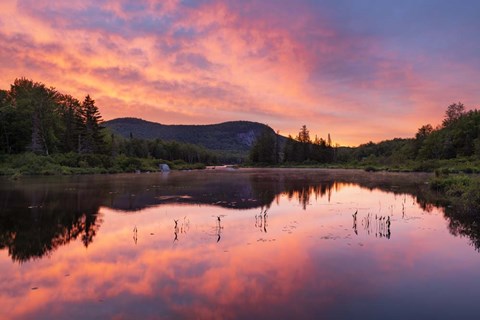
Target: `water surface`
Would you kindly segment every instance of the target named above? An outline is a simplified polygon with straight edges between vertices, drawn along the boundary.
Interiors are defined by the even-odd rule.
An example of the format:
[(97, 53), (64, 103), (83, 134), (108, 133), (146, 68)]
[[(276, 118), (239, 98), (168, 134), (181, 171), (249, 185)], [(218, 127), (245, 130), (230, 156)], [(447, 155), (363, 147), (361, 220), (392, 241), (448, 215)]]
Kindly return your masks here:
[(244, 169), (177, 172), (158, 174), (23, 178), (19, 181), (0, 180), (0, 319), (106, 319), (171, 319), (194, 318), (206, 319), (297, 318), (316, 319), (345, 318), (385, 319), (426, 318), (442, 319), (475, 317), (480, 310), (476, 299), (480, 293), (480, 257), (478, 251), (478, 227), (475, 221), (453, 218), (428, 191), (426, 175), (386, 174), (344, 170), (253, 170)]

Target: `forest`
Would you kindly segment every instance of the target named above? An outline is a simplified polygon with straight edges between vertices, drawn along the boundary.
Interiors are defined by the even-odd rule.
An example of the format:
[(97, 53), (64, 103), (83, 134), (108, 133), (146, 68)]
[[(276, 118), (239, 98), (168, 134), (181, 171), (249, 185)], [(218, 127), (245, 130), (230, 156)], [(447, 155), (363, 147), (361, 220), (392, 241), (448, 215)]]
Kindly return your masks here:
[(395, 139), (374, 143), (370, 142), (355, 148), (340, 150), (338, 160), (342, 162), (378, 166), (382, 169), (420, 171), (434, 171), (438, 169), (449, 170), (468, 173), (477, 172), (479, 167), (480, 153), (480, 112), (475, 109), (467, 111), (463, 103), (459, 102), (448, 105), (442, 123), (434, 127), (430, 124), (424, 125), (418, 129), (414, 137), (407, 139)]
[[(369, 142), (353, 148), (334, 145), (329, 133), (326, 139), (316, 137), (312, 139), (306, 125), (301, 127), (297, 136), (286, 138), (275, 133), (270, 127), (256, 123), (234, 122), (211, 126), (204, 126), (208, 132), (227, 136), (218, 130), (223, 126), (233, 131), (237, 127), (253, 126), (258, 132), (257, 137), (250, 150), (248, 159), (229, 151), (208, 149), (204, 145), (165, 139), (148, 139), (129, 134), (118, 134), (105, 126), (95, 100), (89, 95), (80, 100), (40, 83), (24, 78), (14, 80), (9, 90), (0, 90), (0, 174), (43, 174), (104, 173), (143, 171), (157, 171), (159, 163), (166, 163), (177, 169), (197, 168), (224, 163), (243, 162), (247, 165), (260, 166), (290, 166), (362, 168), (368, 171), (386, 170), (391, 171), (427, 171), (477, 173), (480, 167), (480, 112), (476, 109), (468, 111), (461, 102), (451, 104), (446, 109), (443, 122), (435, 127), (430, 124), (422, 125), (412, 138), (398, 138), (377, 143)], [(134, 120), (142, 124), (146, 123), (156, 130), (168, 130), (168, 126)], [(186, 130), (181, 126), (169, 126), (174, 130)], [(204, 129), (199, 126), (190, 126), (196, 130)]]
[(447, 108), (442, 123), (434, 127), (430, 124), (423, 125), (417, 131), (414, 137), (405, 139), (398, 138), (377, 143), (369, 142), (354, 148), (332, 146), (329, 133), (327, 141), (315, 138), (312, 142), (309, 136), (309, 132), (304, 124), (295, 138), (289, 137), (282, 152), (275, 140), (273, 135), (266, 133), (258, 141), (251, 150), (250, 159), (253, 165), (266, 166), (346, 168), (362, 168), (367, 171), (416, 172), (435, 172), (428, 182), (429, 188), (441, 197), (441, 205), (454, 209), (455, 215), (464, 219), (472, 219), (480, 214), (480, 179), (478, 175), (480, 171), (480, 112), (476, 109), (467, 111), (462, 102), (450, 104)]
[(138, 139), (133, 137), (125, 138), (114, 134), (102, 125), (103, 121), (98, 106), (89, 94), (81, 101), (69, 95), (58, 92), (56, 89), (28, 79), (21, 78), (15, 80), (9, 90), (0, 90), (0, 173), (7, 174), (21, 173), (32, 174), (115, 172), (129, 172), (137, 170), (156, 171), (159, 163), (167, 163), (176, 168), (202, 168), (206, 164), (219, 162), (216, 154), (200, 146), (174, 141), (152, 140)]
[(274, 136), (267, 133), (259, 139), (250, 152), (250, 161), (255, 164), (272, 164), (288, 166), (317, 166), (363, 168), (369, 171), (383, 170), (392, 171), (433, 171), (438, 170), (454, 172), (477, 173), (480, 167), (480, 111), (475, 109), (468, 112), (462, 103), (458, 102), (448, 106), (445, 112), (443, 122), (435, 127), (430, 124), (422, 125), (412, 138), (398, 138), (377, 143), (369, 142), (356, 147), (341, 147), (337, 145), (333, 146), (329, 134), (327, 140), (315, 138), (313, 142), (309, 135), (309, 131), (304, 124), (295, 138), (289, 137), (283, 149), (276, 147)]

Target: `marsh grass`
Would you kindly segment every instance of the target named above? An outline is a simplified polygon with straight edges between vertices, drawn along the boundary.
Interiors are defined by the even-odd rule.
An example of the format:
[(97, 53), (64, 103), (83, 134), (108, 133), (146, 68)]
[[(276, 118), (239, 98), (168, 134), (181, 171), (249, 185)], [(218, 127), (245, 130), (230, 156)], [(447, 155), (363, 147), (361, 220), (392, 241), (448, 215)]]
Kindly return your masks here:
[(24, 175), (61, 175), (84, 174), (104, 174), (111, 173), (142, 172), (154, 172), (159, 171), (159, 164), (165, 163), (175, 170), (204, 169), (206, 165), (199, 163), (189, 164), (181, 160), (169, 161), (159, 159), (128, 157), (124, 155), (120, 155), (116, 157), (112, 157), (104, 155), (67, 153), (63, 154), (56, 154), (49, 156), (43, 156), (32, 153), (25, 153), (17, 155), (2, 155), (0, 158), (0, 175), (8, 175), (13, 179), (17, 179)]

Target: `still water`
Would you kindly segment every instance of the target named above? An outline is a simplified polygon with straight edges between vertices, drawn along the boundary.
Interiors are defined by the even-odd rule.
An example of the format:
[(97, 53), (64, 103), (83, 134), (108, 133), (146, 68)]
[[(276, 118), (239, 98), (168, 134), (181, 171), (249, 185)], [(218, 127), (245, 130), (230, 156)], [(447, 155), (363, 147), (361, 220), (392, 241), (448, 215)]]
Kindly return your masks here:
[(475, 221), (453, 218), (447, 209), (435, 205), (435, 195), (428, 194), (427, 175), (369, 173), (347, 170), (234, 170), (218, 170), (123, 175), (23, 178), (18, 181), (0, 179), (0, 319), (270, 319), (302, 318), (307, 319), (445, 319), (476, 318), (480, 311), (480, 263), (478, 225)]

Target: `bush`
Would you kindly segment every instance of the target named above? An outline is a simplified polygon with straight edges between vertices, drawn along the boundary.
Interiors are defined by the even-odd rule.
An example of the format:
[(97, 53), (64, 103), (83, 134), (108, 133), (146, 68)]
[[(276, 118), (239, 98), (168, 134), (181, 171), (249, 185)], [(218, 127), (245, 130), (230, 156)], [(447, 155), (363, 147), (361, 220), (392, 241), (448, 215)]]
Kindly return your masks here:
[(61, 153), (52, 155), (52, 157), (56, 163), (60, 164), (61, 166), (70, 167), (78, 167), (79, 165), (79, 155), (76, 153), (71, 152), (69, 153)]
[(418, 172), (433, 172), (438, 166), (437, 162), (433, 160), (427, 160), (425, 161), (421, 161), (421, 162), (414, 165), (413, 167), (413, 171)]
[(120, 155), (122, 156), (119, 156), (115, 159), (114, 166), (119, 168), (124, 172), (132, 172), (136, 170), (140, 170), (141, 164), (142, 164), (139, 158), (128, 157), (124, 155)]

